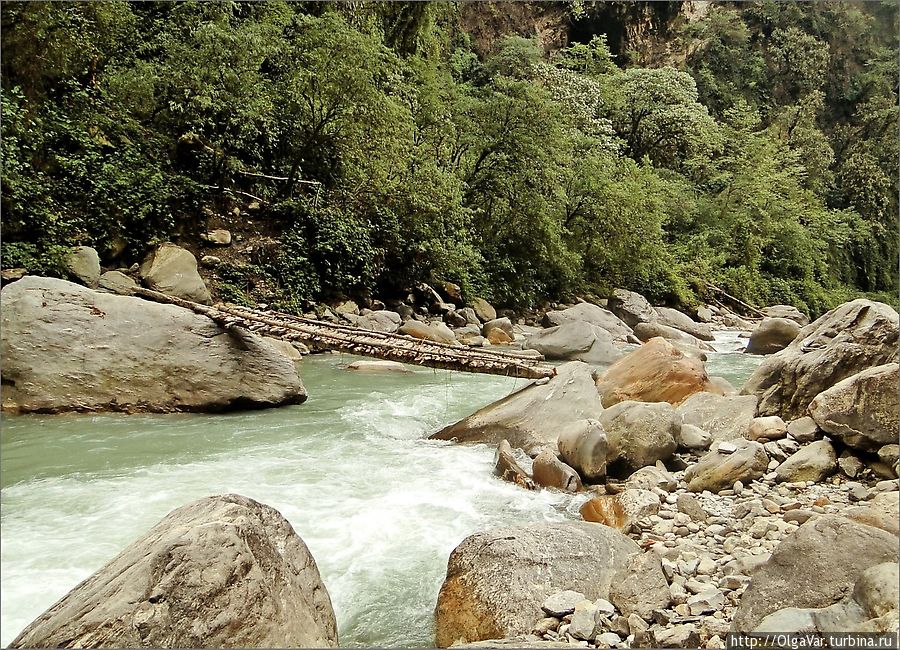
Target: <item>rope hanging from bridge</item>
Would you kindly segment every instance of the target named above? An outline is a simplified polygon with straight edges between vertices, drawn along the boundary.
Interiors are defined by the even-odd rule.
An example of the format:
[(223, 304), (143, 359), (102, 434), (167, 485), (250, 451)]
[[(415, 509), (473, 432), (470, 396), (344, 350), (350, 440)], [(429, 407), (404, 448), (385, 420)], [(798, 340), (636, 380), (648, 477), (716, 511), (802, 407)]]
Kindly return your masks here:
[(398, 334), (381, 332), (290, 315), (279, 312), (232, 305), (205, 305), (143, 288), (134, 288), (131, 294), (156, 302), (178, 306), (207, 317), (225, 329), (242, 328), (264, 336), (319, 345), (343, 352), (435, 368), (506, 376), (529, 379), (537, 379), (555, 376), (555, 368), (542, 364), (543, 357), (527, 357), (517, 353), (454, 345)]

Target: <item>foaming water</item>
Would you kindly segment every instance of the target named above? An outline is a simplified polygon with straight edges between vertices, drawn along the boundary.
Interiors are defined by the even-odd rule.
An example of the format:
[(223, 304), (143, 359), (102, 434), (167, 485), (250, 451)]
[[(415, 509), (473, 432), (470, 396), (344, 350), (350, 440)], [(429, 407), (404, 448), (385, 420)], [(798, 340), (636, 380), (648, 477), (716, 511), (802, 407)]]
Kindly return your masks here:
[(329, 355), (304, 360), (304, 379), (311, 396), (306, 405), (231, 415), (123, 416), (119, 415), (3, 418), (2, 441), (2, 604), (0, 641), (5, 647), (28, 623), (176, 507), (203, 496), (234, 491), (276, 507), (291, 523), (313, 552), (335, 607), (342, 645), (425, 646), (433, 644), (432, 614), (450, 551), (467, 535), (488, 527), (564, 519), (567, 499), (559, 493), (526, 491), (492, 477), (493, 449), (483, 445), (465, 446), (423, 439), (430, 433), (525, 384), (520, 380), (417, 370), (407, 375), (360, 375), (338, 368), (352, 359)]
[(763, 357), (743, 353), (748, 339), (738, 337), (742, 332), (734, 331), (715, 331), (714, 335), (715, 339), (709, 343), (717, 352), (707, 352), (706, 370), (710, 376), (722, 376), (738, 389), (742, 386), (761, 362)]

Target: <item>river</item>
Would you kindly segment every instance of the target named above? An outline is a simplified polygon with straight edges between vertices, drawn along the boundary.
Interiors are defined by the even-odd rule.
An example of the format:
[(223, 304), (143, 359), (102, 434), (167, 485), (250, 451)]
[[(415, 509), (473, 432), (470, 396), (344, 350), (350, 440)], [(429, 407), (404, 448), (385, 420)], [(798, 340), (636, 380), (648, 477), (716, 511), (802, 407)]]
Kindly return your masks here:
[[(450, 551), (467, 535), (484, 528), (574, 517), (569, 497), (551, 491), (529, 492), (492, 477), (493, 448), (425, 440), (427, 435), (526, 384), (523, 380), (415, 368), (410, 374), (359, 374), (342, 369), (355, 358), (337, 354), (305, 357), (301, 373), (311, 397), (305, 405), (224, 415), (87, 415), (2, 417), (0, 521), (0, 644), (5, 647), (33, 619), (176, 507), (203, 496), (234, 491), (277, 508), (306, 542), (315, 557), (337, 614), (341, 646), (417, 647), (433, 645), (432, 614)], [(733, 333), (721, 333), (707, 364), (710, 374), (720, 374), (739, 386), (759, 362), (759, 358), (733, 352), (741, 345)]]

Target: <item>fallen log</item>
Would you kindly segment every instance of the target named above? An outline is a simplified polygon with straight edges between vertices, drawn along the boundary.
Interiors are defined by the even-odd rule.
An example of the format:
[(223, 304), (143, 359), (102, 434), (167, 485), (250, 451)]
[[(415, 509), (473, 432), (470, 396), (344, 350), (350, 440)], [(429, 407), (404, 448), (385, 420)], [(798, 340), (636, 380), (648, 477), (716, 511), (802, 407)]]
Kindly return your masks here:
[(555, 368), (542, 364), (543, 357), (527, 357), (508, 352), (458, 346), (401, 335), (361, 329), (350, 326), (319, 321), (272, 311), (222, 304), (210, 306), (182, 299), (144, 288), (134, 288), (132, 294), (152, 301), (184, 307), (209, 318), (225, 329), (239, 328), (275, 338), (316, 344), (339, 351), (365, 356), (442, 369), (533, 379), (551, 377), (556, 374)]

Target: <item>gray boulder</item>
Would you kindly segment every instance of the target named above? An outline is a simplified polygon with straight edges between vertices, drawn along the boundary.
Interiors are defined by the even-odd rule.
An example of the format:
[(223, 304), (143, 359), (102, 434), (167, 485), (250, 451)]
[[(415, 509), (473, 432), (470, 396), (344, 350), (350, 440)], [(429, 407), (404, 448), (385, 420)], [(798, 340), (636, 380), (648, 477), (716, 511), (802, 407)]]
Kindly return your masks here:
[(677, 412), (682, 418), (684, 424), (695, 426), (709, 433), (713, 440), (733, 440), (745, 436), (754, 417), (758, 400), (753, 396), (724, 396), (706, 392), (700, 392), (691, 396), (677, 407)]
[(48, 609), (13, 640), (12, 647), (150, 647), (169, 648), (232, 647), (338, 647), (337, 629), (332, 604), (313, 558), (302, 539), (276, 510), (247, 498), (234, 494), (205, 498), (177, 509)]
[(870, 367), (896, 362), (899, 325), (897, 312), (887, 304), (860, 299), (842, 305), (803, 328), (795, 340), (785, 349), (766, 358), (741, 389), (742, 394), (752, 394), (759, 398), (758, 415), (779, 415), (786, 421), (804, 416), (812, 400), (820, 393), (842, 380)]
[(607, 330), (612, 336), (614, 340), (627, 341), (633, 336), (632, 329), (610, 311), (599, 306), (585, 302), (560, 311), (549, 311), (544, 316), (543, 323), (544, 327), (555, 327), (565, 323), (583, 321)]
[(414, 320), (408, 320), (401, 325), (398, 329), (398, 333), (415, 338), (454, 345), (458, 343), (453, 332), (442, 323), (429, 324)]
[(843, 380), (816, 396), (810, 404), (809, 412), (820, 428), (849, 446), (866, 451), (876, 451), (884, 445), (896, 442), (900, 428), (900, 400), (898, 396), (898, 382), (900, 378), (900, 364), (890, 363), (865, 370)]
[(121, 295), (131, 295), (132, 291), (139, 285), (129, 276), (119, 271), (114, 270), (103, 273), (99, 279), (99, 288), (108, 292)]
[(669, 458), (677, 449), (676, 436), (680, 433), (681, 419), (671, 405), (665, 402), (649, 403), (630, 401), (624, 401), (604, 410), (601, 415), (597, 418), (606, 432), (608, 441), (607, 466), (618, 463), (631, 471)]
[(530, 453), (544, 446), (555, 447), (559, 431), (568, 424), (590, 418), (597, 418), (603, 410), (594, 385), (591, 367), (581, 362), (570, 362), (557, 368), (557, 375), (545, 383), (532, 383), (500, 400), (486, 406), (460, 421), (432, 435), (431, 439), (454, 440), (464, 443), (486, 443), (495, 445), (506, 438), (513, 447), (519, 447)]
[(569, 492), (578, 492), (583, 488), (579, 475), (574, 469), (563, 462), (550, 450), (546, 449), (538, 454), (533, 461), (532, 470), (533, 479), (536, 484), (544, 487), (557, 489)]
[(585, 522), (567, 522), (497, 529), (468, 536), (451, 554), (446, 577), (439, 594), (435, 614), (436, 642), (439, 647), (446, 647), (460, 640), (466, 642), (507, 637), (530, 632), (543, 604), (548, 597), (564, 589), (571, 589), (584, 594), (587, 599), (608, 598), (611, 583), (628, 558), (639, 552), (638, 545), (619, 532), (607, 527)]
[(239, 329), (224, 331), (209, 319), (179, 307), (95, 291), (63, 280), (30, 276), (4, 287), (0, 299), (0, 356), (3, 360), (3, 409), (16, 412), (113, 411), (208, 411), (302, 403), (307, 394), (291, 360), (255, 334)]
[(393, 333), (397, 332), (401, 325), (402, 321), (400, 315), (396, 312), (388, 310), (376, 310), (359, 317), (356, 321), (356, 325), (363, 329), (386, 333)]
[(761, 443), (745, 440), (736, 440), (732, 442), (722, 442), (686, 470), (684, 477), (690, 491), (699, 492), (706, 490), (713, 492), (731, 488), (737, 480), (746, 484), (761, 477), (766, 472), (769, 459)]
[(171, 243), (164, 243), (149, 253), (140, 268), (140, 274), (145, 284), (152, 289), (168, 295), (204, 304), (212, 303), (209, 291), (197, 270), (197, 261), (193, 254), (181, 247)]
[(795, 307), (788, 305), (776, 305), (763, 308), (761, 311), (767, 316), (773, 318), (780, 318), (793, 320), (801, 327), (808, 325), (810, 321), (808, 316)]
[(596, 481), (603, 478), (606, 474), (606, 466), (608, 451), (608, 441), (606, 432), (598, 420), (586, 419), (570, 423), (560, 428), (557, 444), (562, 460), (577, 471), (585, 480)]
[(510, 341), (515, 339), (515, 335), (513, 326), (509, 318), (504, 317), (502, 318), (496, 318), (485, 323), (482, 327), (482, 332), (483, 336), (490, 338), (491, 331), (499, 329), (506, 334)]
[(770, 559), (753, 573), (751, 583), (741, 598), (732, 623), (733, 630), (744, 633), (754, 630), (766, 616), (784, 608), (824, 608), (838, 602), (851, 593), (859, 577), (869, 568), (882, 563), (898, 561), (898, 542), (896, 536), (877, 528), (852, 521), (844, 517), (826, 515), (811, 519), (782, 541), (775, 549)]
[(641, 341), (645, 342), (654, 337), (661, 337), (682, 349), (680, 346), (684, 346), (710, 352), (715, 351), (715, 349), (707, 343), (692, 335), (679, 329), (662, 324), (657, 321), (647, 323), (640, 323), (635, 326), (634, 333)]
[(495, 474), (504, 480), (518, 485), (523, 488), (531, 490), (536, 489), (536, 485), (529, 474), (519, 463), (515, 456), (515, 452), (507, 441), (503, 440), (498, 445), (495, 455)]
[(478, 319), (482, 322), (487, 322), (497, 318), (497, 314), (495, 308), (485, 300), (481, 298), (475, 298), (472, 303), (472, 308)]
[(607, 307), (610, 311), (630, 327), (634, 327), (640, 323), (648, 323), (657, 319), (657, 313), (644, 296), (635, 292), (623, 289), (616, 289), (608, 300)]
[(92, 289), (97, 289), (101, 273), (99, 255), (95, 249), (87, 246), (78, 246), (72, 248), (65, 259), (65, 265), (68, 272), (71, 277), (76, 280)]
[(645, 620), (651, 620), (654, 609), (666, 609), (671, 601), (669, 586), (664, 573), (659, 555), (651, 551), (630, 556), (614, 578), (610, 588), (609, 599), (625, 617), (635, 613)]
[(711, 329), (708, 324), (702, 323), (695, 321), (685, 314), (675, 309), (664, 307), (656, 307), (655, 309), (658, 315), (657, 322), (663, 325), (669, 326), (687, 333), (703, 341), (710, 341), (715, 340)]
[(786, 348), (796, 337), (800, 331), (800, 326), (793, 320), (782, 318), (765, 318), (751, 333), (745, 352), (750, 354), (765, 355), (772, 354)]
[(610, 365), (623, 355), (613, 343), (613, 337), (607, 330), (584, 321), (574, 321), (543, 330), (528, 337), (524, 347), (538, 351), (548, 360), (578, 360), (594, 365)]
[(808, 481), (818, 482), (837, 471), (837, 456), (833, 447), (828, 440), (819, 440), (804, 447), (789, 457), (776, 468), (776, 479), (783, 482)]

